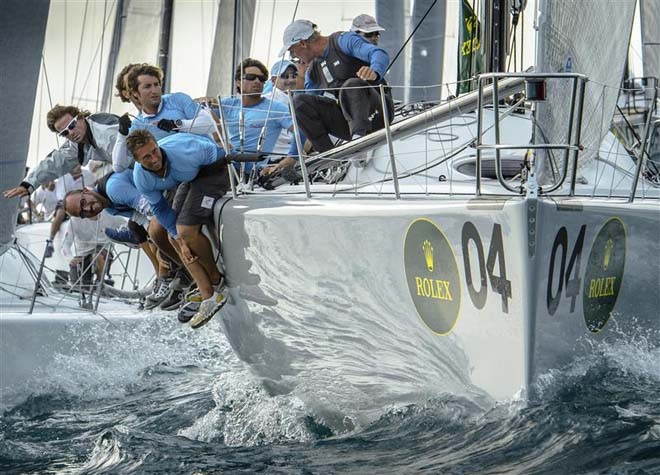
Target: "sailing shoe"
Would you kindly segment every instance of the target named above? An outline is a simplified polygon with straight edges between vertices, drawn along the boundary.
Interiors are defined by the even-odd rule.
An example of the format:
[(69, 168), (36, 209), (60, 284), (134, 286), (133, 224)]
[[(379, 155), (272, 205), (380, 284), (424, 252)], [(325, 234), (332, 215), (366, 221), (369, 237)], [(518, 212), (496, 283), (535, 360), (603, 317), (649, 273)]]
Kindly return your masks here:
[(49, 239), (45, 242), (47, 242), (45, 252), (44, 258), (50, 258), (52, 257), (54, 252), (54, 248), (52, 240)]
[(179, 268), (176, 272), (173, 280), (170, 285), (170, 288), (174, 290), (182, 290), (190, 286), (192, 280), (189, 275), (187, 271), (183, 268)]
[(147, 296), (144, 308), (147, 310), (153, 309), (159, 305), (167, 298), (170, 291), (169, 286), (171, 279), (160, 278), (155, 282), (153, 293)]
[(132, 231), (126, 227), (121, 227), (116, 229), (112, 228), (105, 228), (105, 233), (108, 238), (113, 242), (117, 244), (121, 244), (131, 248), (135, 249), (139, 248), (140, 243)]
[(183, 292), (180, 290), (171, 290), (167, 297), (164, 301), (160, 303), (159, 308), (166, 311), (178, 309), (183, 299)]
[(185, 302), (180, 308), (177, 315), (178, 320), (182, 323), (187, 323), (199, 310), (201, 303), (201, 299), (197, 302), (195, 301)]
[(203, 301), (200, 305), (199, 310), (190, 321), (190, 325), (194, 330), (204, 325), (224, 306), (227, 301), (225, 293), (219, 293), (216, 291), (213, 296)]
[(184, 302), (188, 303), (189, 302), (194, 302), (201, 303), (203, 299), (202, 299), (200, 291), (196, 288), (192, 290), (191, 290), (185, 294), (184, 298)]

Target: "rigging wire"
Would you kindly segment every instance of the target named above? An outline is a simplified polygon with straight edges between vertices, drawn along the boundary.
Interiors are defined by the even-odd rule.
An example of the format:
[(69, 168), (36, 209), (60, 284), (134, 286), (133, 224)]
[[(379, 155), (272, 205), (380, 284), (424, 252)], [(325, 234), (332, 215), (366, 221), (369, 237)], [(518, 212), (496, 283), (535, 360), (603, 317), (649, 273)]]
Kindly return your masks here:
[(434, 0), (413, 30), (401, 47), (393, 59), (388, 66), (383, 76), (387, 74), (406, 46), (428, 15), (437, 2), (437, 0)]

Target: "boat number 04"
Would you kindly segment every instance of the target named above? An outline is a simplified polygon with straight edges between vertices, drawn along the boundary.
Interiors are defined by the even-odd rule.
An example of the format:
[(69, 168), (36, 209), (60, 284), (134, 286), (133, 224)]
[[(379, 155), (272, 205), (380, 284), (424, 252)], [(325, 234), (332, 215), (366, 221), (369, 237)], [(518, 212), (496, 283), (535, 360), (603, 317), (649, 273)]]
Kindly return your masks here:
[[(461, 236), (462, 250), (467, 288), (472, 302), (477, 309), (482, 309), (486, 303), (488, 290), (487, 279), (490, 283), (492, 291), (501, 296), (501, 308), (504, 313), (509, 313), (509, 300), (512, 296), (511, 281), (507, 279), (501, 224), (497, 223), (493, 225), (487, 259), (485, 256), (484, 247), (476, 226), (468, 220), (463, 226)], [(472, 276), (470, 242), (474, 244), (479, 275)], [(480, 282), (478, 290), (475, 286), (475, 280)], [(497, 263), (497, 274), (495, 268)]]
[(619, 218), (614, 217), (607, 220), (601, 227), (592, 244), (584, 274), (581, 274), (581, 262), (587, 226), (581, 225), (571, 249), (569, 246), (569, 234), (566, 227), (561, 227), (555, 236), (550, 255), (547, 282), (546, 302), (548, 313), (555, 316), (562, 298), (570, 299), (570, 313), (574, 313), (578, 296), (582, 295), (582, 305), (585, 324), (590, 331), (594, 333), (601, 331), (610, 318), (621, 288), (624, 273), (626, 249), (626, 236), (624, 224)]

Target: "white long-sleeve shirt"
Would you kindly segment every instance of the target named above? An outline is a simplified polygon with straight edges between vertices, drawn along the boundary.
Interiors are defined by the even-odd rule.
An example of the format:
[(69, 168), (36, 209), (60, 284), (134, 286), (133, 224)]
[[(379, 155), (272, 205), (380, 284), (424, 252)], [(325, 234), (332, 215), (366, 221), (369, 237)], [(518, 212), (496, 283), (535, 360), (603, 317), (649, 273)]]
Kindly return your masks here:
[(103, 245), (109, 242), (108, 238), (105, 234), (105, 227), (116, 228), (126, 223), (126, 219), (119, 216), (112, 216), (105, 212), (101, 212), (95, 219), (71, 217), (65, 227), (66, 229), (64, 239), (62, 245), (62, 254), (67, 258), (84, 256), (93, 253), (96, 249), (97, 245)]

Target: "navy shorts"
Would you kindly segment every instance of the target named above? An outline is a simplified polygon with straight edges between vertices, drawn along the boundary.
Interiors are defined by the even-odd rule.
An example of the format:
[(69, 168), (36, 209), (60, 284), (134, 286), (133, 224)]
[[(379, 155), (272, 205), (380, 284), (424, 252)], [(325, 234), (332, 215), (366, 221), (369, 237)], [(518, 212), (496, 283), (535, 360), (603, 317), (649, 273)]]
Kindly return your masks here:
[(226, 162), (223, 160), (201, 168), (197, 176), (193, 181), (180, 184), (174, 197), (173, 208), (177, 215), (176, 223), (183, 225), (213, 224), (213, 209), (215, 202), (225, 194), (230, 186)]

